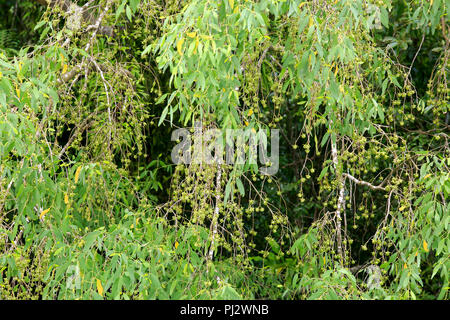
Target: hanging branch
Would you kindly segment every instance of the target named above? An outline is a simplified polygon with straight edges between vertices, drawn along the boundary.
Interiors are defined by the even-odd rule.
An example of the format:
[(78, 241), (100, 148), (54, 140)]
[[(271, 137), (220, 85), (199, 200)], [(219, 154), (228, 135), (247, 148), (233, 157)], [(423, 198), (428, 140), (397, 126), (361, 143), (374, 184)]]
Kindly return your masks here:
[(69, 82), (71, 80), (82, 70), (83, 66), (83, 64), (78, 64), (80, 65), (77, 65), (71, 70), (67, 72), (62, 74), (61, 76), (57, 81), (58, 85)]
[(92, 122), (92, 118), (94, 114), (91, 115), (91, 116), (87, 118), (78, 126), (76, 128), (65, 145), (62, 149), (58, 155), (58, 159), (62, 159), (63, 156), (76, 138), (88, 128), (89, 128)]
[(216, 201), (213, 215), (211, 224), (212, 232), (211, 243), (209, 252), (208, 257), (210, 261), (212, 261), (214, 252), (215, 240), (217, 233), (218, 224), (219, 212), (219, 206), (221, 199), (221, 180), (222, 172), (221, 167), (218, 163), (217, 165), (218, 167), (217, 171), (216, 182), (216, 192), (215, 199)]
[(69, 0), (34, 0), (42, 5), (44, 5), (52, 7), (59, 6), (64, 12), (68, 13), (72, 11), (81, 13), (82, 18), (82, 22), (84, 22), (89, 25), (86, 30), (88, 31), (94, 28), (97, 30), (97, 33), (108, 36), (113, 37), (115, 36), (114, 27), (108, 26), (95, 26), (97, 21), (93, 14), (87, 8), (92, 1), (88, 1), (84, 6), (80, 7), (75, 3)]

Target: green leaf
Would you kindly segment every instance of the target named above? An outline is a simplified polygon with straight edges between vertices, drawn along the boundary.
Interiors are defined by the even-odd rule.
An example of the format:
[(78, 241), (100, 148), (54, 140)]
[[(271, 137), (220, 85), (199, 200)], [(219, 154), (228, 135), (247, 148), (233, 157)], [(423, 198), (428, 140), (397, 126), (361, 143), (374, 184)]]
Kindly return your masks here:
[(34, 32), (35, 31), (42, 27), (47, 21), (43, 20), (39, 22), (39, 24), (38, 22), (34, 28)]
[(123, 0), (121, 4), (119, 6), (115, 13), (116, 21), (120, 16), (121, 14), (124, 10), (126, 3), (127, 5), (127, 0)]
[(230, 179), (227, 184), (225, 188), (224, 204), (226, 204), (230, 196), (232, 189), (231, 183), (231, 179)]
[(131, 9), (133, 12), (134, 13), (135, 13), (138, 6), (140, 2), (140, 0), (130, 0), (130, 5)]
[(236, 179), (236, 184), (241, 195), (244, 196), (245, 194), (245, 192), (243, 184), (240, 178), (238, 176)]
[(228, 285), (222, 289), (221, 295), (221, 299), (228, 300), (241, 300), (242, 298), (235, 289)]
[(169, 108), (168, 104), (164, 109), (160, 118), (159, 123), (158, 121), (158, 126), (160, 126), (165, 119), (167, 115)]
[(389, 24), (389, 15), (387, 9), (385, 7), (381, 7), (380, 10), (380, 18), (381, 22), (385, 28), (388, 28)]
[(126, 12), (127, 18), (130, 20), (128, 21), (132, 21), (132, 12), (130, 6), (127, 5), (126, 8)]

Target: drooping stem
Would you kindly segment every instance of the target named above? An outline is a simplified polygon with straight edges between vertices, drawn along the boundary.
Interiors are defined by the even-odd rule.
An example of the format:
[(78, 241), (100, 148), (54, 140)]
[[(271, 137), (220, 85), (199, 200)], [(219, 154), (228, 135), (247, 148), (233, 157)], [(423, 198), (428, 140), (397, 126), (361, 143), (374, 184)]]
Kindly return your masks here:
[[(336, 226), (337, 249), (341, 262), (345, 262), (345, 258), (342, 247), (343, 242), (342, 239), (342, 219), (341, 214), (345, 209), (345, 179), (339, 168), (337, 144), (337, 137), (336, 140), (331, 139), (332, 156), (332, 160), (335, 171), (336, 177), (338, 184), (338, 196), (336, 212), (335, 211)], [(330, 131), (332, 126), (333, 122), (330, 118)]]
[(345, 208), (345, 181), (343, 175), (339, 173), (338, 165), (337, 150), (336, 143), (332, 143), (332, 152), (333, 162), (335, 169), (338, 182), (339, 189), (338, 196), (337, 207), (335, 215), (336, 217), (336, 225), (337, 247), (338, 253), (342, 261), (344, 261), (344, 257), (342, 247), (342, 220), (341, 213)]
[(380, 190), (385, 191), (386, 189), (381, 185), (377, 186), (365, 181), (361, 180), (359, 180), (351, 175), (347, 173), (344, 173), (341, 175), (347, 178), (357, 184), (366, 186), (374, 190)]
[(219, 213), (220, 212), (221, 192), (221, 187), (222, 171), (221, 167), (218, 163), (217, 166), (216, 182), (215, 195), (215, 205), (214, 212), (212, 217), (211, 226), (211, 242), (209, 251), (208, 256), (209, 261), (212, 261), (215, 247), (215, 243), (217, 234)]

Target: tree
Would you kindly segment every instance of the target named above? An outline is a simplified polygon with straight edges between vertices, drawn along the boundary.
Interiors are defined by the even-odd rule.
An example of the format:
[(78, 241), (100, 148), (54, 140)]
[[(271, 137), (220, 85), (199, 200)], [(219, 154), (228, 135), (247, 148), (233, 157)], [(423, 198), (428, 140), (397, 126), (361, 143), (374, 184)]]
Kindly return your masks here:
[[(449, 238), (448, 196), (450, 192), (448, 132), (448, 75), (449, 62), (448, 7), (446, 1), (265, 1), (203, 0), (181, 1), (136, 0), (34, 1), (12, 10), (29, 10), (35, 1), (47, 8), (34, 7), (34, 27), (40, 37), (12, 52), (4, 45), (0, 62), (1, 149), (0, 214), (0, 249), (2, 297), (69, 298), (281, 298), (349, 299), (360, 298), (448, 298)], [(262, 169), (269, 161), (252, 162), (171, 164), (171, 129), (186, 128), (190, 131), (235, 129), (246, 144), (251, 137), (275, 150), (274, 140), (261, 140), (273, 129), (280, 129), (279, 169), (276, 175), (267, 175)], [(74, 269), (84, 275), (78, 289), (62, 281), (71, 277)], [(228, 141), (215, 139), (223, 147)]]

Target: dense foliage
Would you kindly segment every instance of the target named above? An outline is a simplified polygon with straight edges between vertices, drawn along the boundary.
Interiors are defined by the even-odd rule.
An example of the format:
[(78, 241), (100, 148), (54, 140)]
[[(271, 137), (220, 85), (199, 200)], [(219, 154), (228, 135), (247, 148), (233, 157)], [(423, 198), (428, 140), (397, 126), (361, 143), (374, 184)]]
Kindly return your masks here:
[[(241, 0), (3, 0), (0, 7), (0, 299), (428, 299), (449, 299), (450, 242), (449, 233), (450, 156), (449, 151), (450, 107), (449, 103), (450, 31), (447, 0)], [(233, 164), (208, 163), (174, 164), (171, 159), (173, 129), (188, 128), (192, 133), (198, 120), (204, 129), (240, 129), (243, 134), (280, 129), (279, 169), (276, 175), (267, 175), (249, 161)]]

